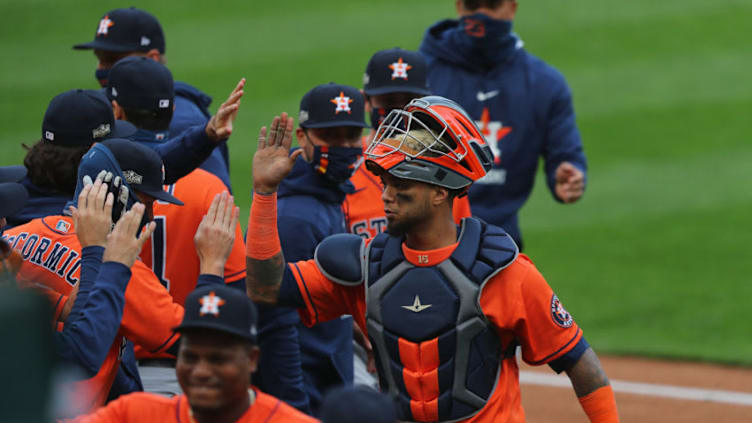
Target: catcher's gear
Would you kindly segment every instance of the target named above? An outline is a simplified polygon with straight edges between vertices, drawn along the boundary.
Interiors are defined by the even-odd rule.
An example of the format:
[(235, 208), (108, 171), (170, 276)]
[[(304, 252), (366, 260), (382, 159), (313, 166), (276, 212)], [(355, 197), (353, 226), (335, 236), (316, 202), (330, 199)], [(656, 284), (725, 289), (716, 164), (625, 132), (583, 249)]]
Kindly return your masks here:
[(405, 108), (391, 111), (379, 128), (376, 135), (366, 151), (367, 163), (368, 168), (376, 173), (385, 171), (396, 177), (420, 181), (441, 186), (450, 189), (459, 189), (466, 188), (489, 171), (493, 163), (493, 155), (483, 136), (473, 121), (459, 105), (448, 99), (437, 96), (429, 96), (412, 100)]

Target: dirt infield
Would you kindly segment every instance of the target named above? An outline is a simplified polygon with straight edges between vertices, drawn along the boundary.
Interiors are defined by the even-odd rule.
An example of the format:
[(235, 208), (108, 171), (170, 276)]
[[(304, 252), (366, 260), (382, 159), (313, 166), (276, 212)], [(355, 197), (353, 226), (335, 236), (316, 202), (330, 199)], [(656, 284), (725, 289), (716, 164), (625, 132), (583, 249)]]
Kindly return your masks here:
[[(602, 357), (601, 360), (614, 386), (621, 423), (645, 423), (650, 422), (673, 423), (735, 423), (752, 422), (752, 369), (705, 364), (622, 357)], [(522, 364), (521, 371), (532, 377), (522, 377), (522, 399), (528, 423), (554, 422), (559, 423), (586, 422), (587, 418), (581, 409), (570, 386), (551, 386), (561, 384), (562, 380), (549, 376), (555, 374), (546, 366), (533, 368)], [(696, 397), (705, 399), (691, 399), (696, 392)], [(639, 394), (625, 391), (637, 391)]]

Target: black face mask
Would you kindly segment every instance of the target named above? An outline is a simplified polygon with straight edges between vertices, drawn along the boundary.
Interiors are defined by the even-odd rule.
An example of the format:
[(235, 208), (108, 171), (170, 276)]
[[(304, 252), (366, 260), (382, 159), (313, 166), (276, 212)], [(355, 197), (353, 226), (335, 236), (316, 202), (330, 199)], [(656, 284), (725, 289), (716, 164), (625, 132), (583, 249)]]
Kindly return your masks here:
[(108, 78), (110, 71), (110, 69), (96, 69), (95, 72), (95, 77), (102, 87), (106, 87), (107, 86)]
[(352, 175), (361, 161), (363, 150), (359, 147), (330, 147), (314, 146), (314, 155), (311, 164), (315, 171), (321, 174), (330, 181), (337, 185), (347, 181)]

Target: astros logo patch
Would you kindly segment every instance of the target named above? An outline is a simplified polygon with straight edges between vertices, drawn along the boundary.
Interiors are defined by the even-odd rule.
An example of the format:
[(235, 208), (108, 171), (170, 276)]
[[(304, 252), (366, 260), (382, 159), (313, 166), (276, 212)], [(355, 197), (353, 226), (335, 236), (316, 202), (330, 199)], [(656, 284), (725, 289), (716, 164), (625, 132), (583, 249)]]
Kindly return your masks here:
[(335, 114), (337, 114), (340, 112), (346, 112), (351, 115), (351, 111), (350, 104), (354, 101), (349, 97), (345, 96), (343, 91), (341, 91), (339, 96), (329, 100), (336, 105)]
[(114, 26), (114, 21), (110, 20), (108, 16), (106, 16), (100, 21), (99, 26), (97, 32), (97, 36), (102, 35), (106, 36), (107, 34), (108, 36), (108, 28)]
[(551, 300), (551, 314), (553, 319), (556, 324), (563, 328), (568, 328), (572, 326), (573, 322), (572, 316), (568, 313), (561, 303), (557, 296), (554, 294)]
[(408, 76), (407, 71), (413, 67), (405, 62), (402, 61), (404, 60), (400, 57), (397, 62), (393, 63), (388, 67), (394, 71), (391, 76), (392, 80), (399, 78), (403, 79), (408, 80)]
[(225, 304), (225, 300), (220, 297), (216, 296), (212, 290), (209, 294), (204, 296), (199, 299), (199, 302), (202, 306), (199, 312), (200, 316), (211, 314), (218, 318), (219, 314), (219, 307)]

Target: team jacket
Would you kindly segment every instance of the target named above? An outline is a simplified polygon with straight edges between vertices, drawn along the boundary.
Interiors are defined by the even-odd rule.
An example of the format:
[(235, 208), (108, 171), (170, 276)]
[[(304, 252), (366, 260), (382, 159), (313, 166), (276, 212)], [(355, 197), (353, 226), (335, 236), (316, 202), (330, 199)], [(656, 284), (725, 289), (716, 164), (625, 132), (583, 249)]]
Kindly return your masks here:
[[(196, 126), (165, 142), (146, 144), (158, 152), (165, 168), (165, 184), (172, 184), (198, 167), (213, 151), (215, 145), (206, 136), (204, 127)], [(34, 219), (57, 214), (64, 210), (66, 203), (70, 201), (70, 197), (62, 193), (41, 187), (35, 186), (27, 176), (21, 182), (29, 193), (29, 199), (24, 208), (14, 216), (8, 216), (8, 228), (22, 224)]]
[(495, 156), (494, 167), (484, 178), (473, 184), (469, 194), (473, 214), (488, 222), (503, 228), (521, 245), (521, 238), (517, 214), (532, 190), (540, 156), (544, 157), (544, 167), (549, 188), (554, 194), (555, 170), (562, 161), (569, 161), (581, 170), (586, 172), (586, 160), (576, 123), (570, 90), (563, 76), (556, 69), (522, 49), (522, 42), (515, 38), (516, 45), (507, 46), (509, 39), (488, 42), (485, 56), (472, 53), (458, 43), (457, 33), (466, 31), (457, 20), (443, 20), (430, 27), (425, 34), (419, 51), (428, 59), (429, 84), (434, 94), (449, 98), (459, 103), (478, 124)]
[[(168, 132), (176, 136), (197, 125), (205, 125), (211, 115), (208, 109), (212, 101), (211, 97), (185, 82), (175, 81), (174, 85), (175, 91), (175, 109)], [(229, 154), (227, 144), (224, 140), (214, 149), (209, 157), (201, 164), (201, 168), (215, 175), (222, 180), (229, 190), (231, 189), (229, 173)]]
[[(353, 374), (352, 318), (336, 319), (313, 328), (308, 328), (301, 324), (295, 309), (260, 306), (260, 346), (263, 351), (275, 351), (275, 354), (262, 354), (254, 381), (261, 389), (285, 401), (304, 412), (315, 413), (325, 392), (331, 387), (352, 384)], [(314, 170), (301, 156), (296, 162), (292, 171), (282, 182), (278, 191), (278, 227), (283, 254), (289, 260), (300, 260), (313, 258), (316, 245), (329, 235), (346, 232), (341, 207), (346, 191), (352, 191), (351, 185), (334, 186)], [(299, 339), (299, 348), (295, 343)]]
[(513, 352), (517, 343), (521, 346), (522, 358), (532, 365), (549, 364), (557, 371), (563, 371), (578, 360), (587, 347), (581, 331), (528, 257), (518, 253), (515, 245), (501, 229), (470, 218), (463, 221), (457, 244), (429, 252), (412, 250), (399, 239), (383, 234), (368, 242), (350, 235), (336, 235), (320, 243), (314, 260), (290, 263), (286, 269), (279, 298), (281, 303), (298, 305), (302, 321), (310, 326), (349, 313), (367, 334), (374, 347), (382, 390), (390, 394), (399, 406), (401, 420), (418, 421), (523, 422), (525, 417), (521, 407), (517, 365)]
[[(186, 396), (181, 395), (170, 398), (148, 393), (134, 393), (115, 400), (92, 414), (80, 417), (74, 420), (66, 420), (67, 423), (129, 423), (133, 422), (146, 423), (194, 423)], [(318, 420), (301, 413), (277, 399), (254, 388), (256, 396), (254, 403), (248, 409), (236, 422), (241, 423), (257, 423), (318, 422)]]

